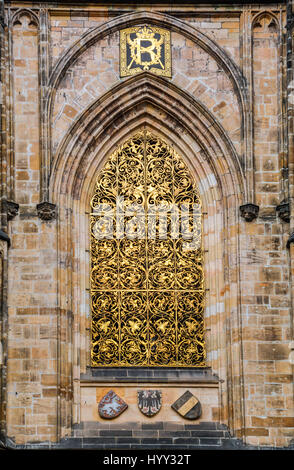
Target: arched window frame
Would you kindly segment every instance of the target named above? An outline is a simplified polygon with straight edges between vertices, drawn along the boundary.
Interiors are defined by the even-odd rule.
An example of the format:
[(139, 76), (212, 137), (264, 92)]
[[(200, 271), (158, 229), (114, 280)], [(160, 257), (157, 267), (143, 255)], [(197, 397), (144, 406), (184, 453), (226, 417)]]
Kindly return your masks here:
[[(92, 327), (92, 367), (118, 366), (123, 367), (138, 366), (205, 367), (204, 326), (203, 312), (204, 308), (204, 287), (202, 243), (201, 202), (199, 194), (192, 177), (182, 158), (164, 141), (143, 128), (120, 146), (107, 160), (97, 179), (95, 192), (91, 201), (91, 295)], [(149, 225), (150, 208), (169, 206), (182, 208), (177, 215), (170, 211), (166, 219), (168, 229), (165, 240), (158, 231), (161, 215), (153, 225)], [(128, 211), (137, 204), (144, 208), (143, 219)], [(197, 222), (195, 231), (195, 213), (188, 212), (197, 205)], [(181, 221), (176, 234), (173, 223), (179, 221), (179, 213)], [(140, 238), (140, 220), (145, 234)], [(126, 217), (122, 225), (117, 213)], [(136, 221), (136, 230), (132, 232), (134, 217)], [(188, 211), (184, 219), (184, 209)], [(117, 195), (122, 202), (117, 202)]]

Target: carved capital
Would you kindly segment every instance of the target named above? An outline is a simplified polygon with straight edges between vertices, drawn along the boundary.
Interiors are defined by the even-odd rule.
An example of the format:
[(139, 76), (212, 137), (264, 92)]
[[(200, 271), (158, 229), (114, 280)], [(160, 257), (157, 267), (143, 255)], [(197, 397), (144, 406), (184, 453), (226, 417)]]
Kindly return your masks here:
[(44, 202), (37, 204), (37, 208), (38, 216), (41, 220), (47, 221), (52, 220), (56, 217), (56, 205), (48, 202), (49, 201), (44, 201)]
[(11, 220), (18, 214), (19, 204), (15, 203), (16, 202), (4, 200), (3, 203), (4, 210), (7, 212), (7, 219), (10, 220)]
[(276, 210), (280, 219), (284, 221), (285, 222), (289, 223), (290, 219), (290, 207), (289, 203), (282, 203), (276, 207)]
[(259, 211), (259, 206), (256, 205), (251, 203), (246, 203), (248, 204), (241, 205), (240, 208), (241, 217), (242, 217), (247, 221), (249, 222), (257, 218)]

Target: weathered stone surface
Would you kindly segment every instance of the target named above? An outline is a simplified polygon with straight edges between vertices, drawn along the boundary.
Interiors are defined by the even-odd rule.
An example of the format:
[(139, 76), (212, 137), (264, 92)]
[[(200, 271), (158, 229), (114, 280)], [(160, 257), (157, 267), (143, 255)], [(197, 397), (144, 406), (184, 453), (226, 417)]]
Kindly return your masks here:
[[(1, 341), (1, 429), (16, 446), (49, 446), (61, 440), (60, 446), (93, 447), (99, 435), (101, 446), (145, 446), (230, 446), (218, 423), (231, 423), (237, 438), (248, 445), (286, 448), (293, 439), (293, 370), (289, 359), (293, 292), (293, 224), (288, 225), (293, 197), (293, 142), (291, 36), (283, 43), (291, 17), (291, 2), (272, 5), (249, 1), (243, 5), (224, 4), (220, 8), (213, 4), (185, 6), (181, 2), (169, 4), (167, 15), (159, 1), (151, 6), (121, 5), (94, 2), (66, 3), (66, 7), (32, 0), (23, 10), (19, 1), (5, 2), (6, 32), (0, 20), (2, 58), (1, 161), (2, 208), (0, 241), (1, 299), (0, 333)], [(122, 370), (90, 373), (91, 309), (89, 298), (89, 204), (98, 173), (108, 155), (141, 125), (146, 127), (168, 141), (188, 164), (202, 197), (206, 293), (204, 317), (208, 372), (180, 371)], [(119, 30), (131, 25), (151, 23), (171, 30), (173, 75), (170, 80), (145, 73), (126, 79), (119, 76)], [(96, 405), (109, 389), (115, 387), (130, 407), (116, 420), (114, 436), (111, 422), (103, 430)], [(185, 420), (171, 409), (171, 405), (187, 388), (192, 390), (204, 406), (198, 427), (189, 428)], [(142, 415), (137, 407), (136, 394), (139, 389), (162, 389), (163, 399), (159, 420)], [(287, 79), (289, 103), (286, 107)], [(291, 201), (287, 207), (280, 201)]]

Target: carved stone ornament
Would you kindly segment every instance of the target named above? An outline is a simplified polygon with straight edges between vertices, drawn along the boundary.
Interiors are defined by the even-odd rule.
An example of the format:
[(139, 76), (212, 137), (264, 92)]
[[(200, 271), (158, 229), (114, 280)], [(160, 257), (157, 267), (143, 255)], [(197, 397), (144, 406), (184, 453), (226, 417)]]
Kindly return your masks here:
[(56, 216), (56, 205), (48, 202), (46, 201), (43, 202), (37, 205), (37, 209), (38, 215), (39, 218), (45, 221), (48, 221), (54, 219)]
[(198, 419), (201, 415), (202, 410), (201, 408), (201, 404), (197, 397), (194, 396), (190, 391), (186, 391), (178, 400), (171, 405), (172, 408), (184, 418), (191, 420)]
[(128, 406), (116, 393), (111, 390), (100, 400), (98, 407), (98, 411), (100, 416), (105, 419), (111, 419), (115, 418), (125, 411), (128, 407)]
[(249, 222), (257, 218), (259, 211), (259, 206), (256, 205), (251, 203), (248, 203), (241, 206), (240, 205), (240, 209), (241, 217), (242, 217), (246, 220), (245, 221)]
[(158, 413), (161, 408), (162, 402), (162, 394), (160, 390), (141, 390), (139, 391), (138, 392), (138, 406), (141, 412), (145, 415), (151, 417)]
[(7, 218), (8, 220), (12, 220), (18, 213), (19, 208), (19, 204), (16, 203), (12, 201), (9, 201), (5, 200), (4, 203), (4, 207), (7, 213)]
[(288, 223), (290, 222), (290, 208), (289, 203), (284, 202), (276, 207), (276, 210), (281, 220)]

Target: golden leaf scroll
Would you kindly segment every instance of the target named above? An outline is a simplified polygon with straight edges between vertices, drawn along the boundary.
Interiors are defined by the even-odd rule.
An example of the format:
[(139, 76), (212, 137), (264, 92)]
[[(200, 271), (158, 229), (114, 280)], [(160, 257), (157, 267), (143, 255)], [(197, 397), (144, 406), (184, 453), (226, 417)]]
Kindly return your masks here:
[[(172, 217), (170, 213), (167, 219), (167, 236), (160, 238), (159, 221), (147, 226), (147, 208), (155, 205), (174, 204), (200, 204), (200, 198), (188, 169), (180, 156), (165, 142), (144, 129), (129, 139), (109, 157), (97, 180), (95, 192), (91, 202), (91, 298), (92, 320), (92, 366), (138, 366), (205, 367), (204, 330), (203, 314), (204, 302), (203, 257), (201, 241), (201, 225), (198, 229), (198, 249), (183, 250), (185, 241), (180, 230), (179, 237), (172, 236)], [(111, 224), (105, 223), (105, 238), (97, 237), (97, 217), (95, 210), (99, 204), (107, 204), (116, 213), (117, 196), (123, 197), (125, 208), (135, 203), (142, 206), (145, 223), (144, 238), (129, 238), (123, 235), (120, 219), (115, 218), (112, 224), (113, 237), (110, 233)], [(124, 224), (131, 222), (132, 216), (125, 215)], [(190, 218), (187, 225), (192, 223)]]

